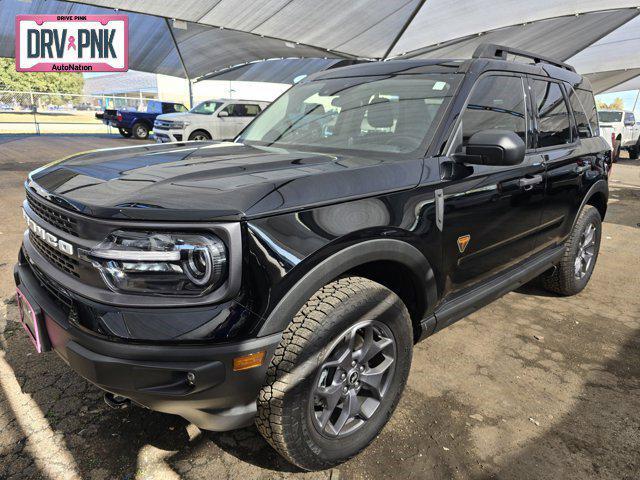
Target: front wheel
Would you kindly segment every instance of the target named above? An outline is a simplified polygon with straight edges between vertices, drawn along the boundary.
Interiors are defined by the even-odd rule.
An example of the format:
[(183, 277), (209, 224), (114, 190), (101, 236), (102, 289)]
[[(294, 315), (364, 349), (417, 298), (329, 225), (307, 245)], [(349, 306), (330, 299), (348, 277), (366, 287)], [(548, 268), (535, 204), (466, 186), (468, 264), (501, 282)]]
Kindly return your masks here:
[(578, 218), (569, 237), (564, 243), (564, 254), (560, 262), (552, 274), (546, 274), (541, 277), (543, 287), (558, 294), (568, 296), (577, 294), (585, 288), (592, 274), (598, 256), (601, 238), (601, 218), (597, 208), (586, 204)]
[(193, 141), (204, 141), (211, 140), (211, 137), (208, 132), (207, 132), (203, 130), (196, 130), (190, 134), (188, 140)]
[(330, 283), (314, 294), (296, 315), (283, 334), (283, 338), (268, 369), (266, 382), (258, 397), (257, 427), (266, 440), (290, 462), (306, 470), (326, 469), (348, 460), (372, 442), (387, 422), (396, 406), (406, 383), (411, 362), (413, 343), (411, 321), (405, 305), (396, 294), (379, 284), (361, 277), (348, 277)]
[(137, 139), (143, 140), (148, 138), (149, 134), (149, 128), (143, 123), (138, 123), (134, 124), (132, 129), (133, 133), (133, 136)]
[(628, 150), (629, 159), (638, 159), (639, 153), (639, 147), (637, 146), (632, 146), (634, 147), (629, 147)]

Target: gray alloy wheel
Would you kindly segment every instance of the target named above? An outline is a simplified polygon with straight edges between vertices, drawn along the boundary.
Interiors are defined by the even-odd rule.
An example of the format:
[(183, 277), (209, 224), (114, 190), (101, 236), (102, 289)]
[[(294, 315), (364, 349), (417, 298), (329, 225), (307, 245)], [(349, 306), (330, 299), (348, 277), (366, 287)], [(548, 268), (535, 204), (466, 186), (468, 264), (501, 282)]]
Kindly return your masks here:
[(574, 274), (578, 279), (582, 279), (589, 271), (595, 255), (596, 232), (596, 228), (593, 223), (589, 223), (585, 230), (583, 231), (574, 263)]
[(144, 139), (148, 138), (149, 134), (149, 131), (147, 127), (142, 123), (136, 123), (133, 127), (133, 136), (138, 139)]
[(351, 458), (375, 439), (394, 411), (407, 380), (411, 363), (413, 344), (413, 327), (407, 308), (396, 294), (382, 285), (366, 278), (351, 276), (335, 280), (319, 289), (301, 308), (284, 331), (267, 371), (265, 382), (258, 396), (256, 426), (267, 441), (290, 462), (306, 470), (320, 470), (330, 468)]
[(570, 234), (564, 244), (564, 254), (555, 269), (540, 276), (541, 285), (548, 290), (565, 296), (577, 294), (585, 288), (593, 272), (598, 255), (602, 231), (602, 219), (598, 210), (590, 205), (585, 205), (580, 213)]
[(362, 427), (369, 418), (376, 412), (388, 389), (395, 371), (396, 344), (392, 333), (386, 325), (376, 320), (367, 320), (351, 326), (334, 341), (330, 353), (319, 369), (316, 378), (315, 387), (311, 394), (310, 403), (311, 413), (314, 424), (320, 434), (332, 438), (348, 435)]
[(201, 130), (198, 130), (194, 132), (189, 136), (189, 140), (194, 141), (206, 141), (211, 140), (211, 139), (210, 135), (206, 132)]

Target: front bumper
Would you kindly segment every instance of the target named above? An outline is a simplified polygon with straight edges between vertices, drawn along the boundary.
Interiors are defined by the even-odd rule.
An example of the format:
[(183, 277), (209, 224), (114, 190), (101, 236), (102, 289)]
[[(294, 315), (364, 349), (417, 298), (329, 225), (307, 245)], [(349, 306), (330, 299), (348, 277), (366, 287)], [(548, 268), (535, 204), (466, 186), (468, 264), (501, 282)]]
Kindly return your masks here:
[[(221, 431), (243, 427), (251, 423), (255, 413), (255, 401), (264, 380), (269, 362), (280, 340), (280, 333), (239, 342), (208, 345), (160, 344), (117, 342), (102, 339), (72, 323), (40, 284), (27, 263), (23, 260), (15, 266), (14, 273), (16, 284), (31, 304), (41, 309), (45, 328), (46, 342), (72, 369), (97, 386), (109, 392), (129, 398), (136, 403), (154, 410), (181, 416), (203, 429)], [(245, 371), (233, 371), (233, 358), (265, 350), (265, 360), (261, 366)]]
[(175, 142), (180, 142), (185, 140), (183, 130), (166, 130), (154, 129), (154, 135), (156, 142), (160, 143)]

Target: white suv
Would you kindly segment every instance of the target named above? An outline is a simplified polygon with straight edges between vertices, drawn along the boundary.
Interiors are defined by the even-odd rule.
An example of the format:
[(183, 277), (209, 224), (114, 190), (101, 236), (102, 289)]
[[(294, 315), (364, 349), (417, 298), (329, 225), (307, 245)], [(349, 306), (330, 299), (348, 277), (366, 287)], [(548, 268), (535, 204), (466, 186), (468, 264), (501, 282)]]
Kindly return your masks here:
[(154, 123), (154, 134), (157, 142), (170, 142), (190, 140), (231, 140), (264, 109), (270, 102), (242, 100), (218, 99), (204, 101), (197, 105), (188, 112), (164, 114), (157, 117)]
[(640, 126), (636, 121), (634, 113), (630, 111), (622, 110), (599, 110), (598, 115), (600, 130), (601, 134), (610, 145), (614, 153), (614, 158), (617, 158), (620, 150), (628, 150), (630, 158), (637, 159), (640, 152)]

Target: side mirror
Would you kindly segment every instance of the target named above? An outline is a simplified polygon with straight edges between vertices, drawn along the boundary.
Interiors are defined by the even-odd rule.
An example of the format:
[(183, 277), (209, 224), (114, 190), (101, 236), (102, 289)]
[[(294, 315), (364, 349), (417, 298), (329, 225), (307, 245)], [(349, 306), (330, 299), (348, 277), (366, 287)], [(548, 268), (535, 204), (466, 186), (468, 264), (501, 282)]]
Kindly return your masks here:
[(506, 130), (486, 130), (477, 132), (470, 137), (462, 153), (455, 154), (454, 157), (459, 162), (472, 165), (486, 165), (497, 166), (516, 165), (521, 163), (524, 159), (526, 147), (522, 139), (515, 132)]
[(218, 117), (228, 117), (229, 115), (227, 111), (221, 111), (220, 113), (219, 111)]

